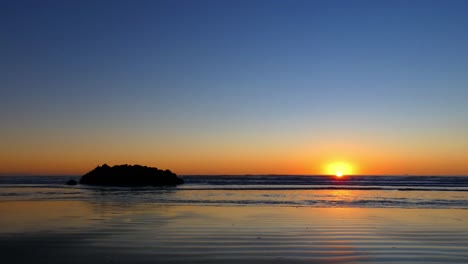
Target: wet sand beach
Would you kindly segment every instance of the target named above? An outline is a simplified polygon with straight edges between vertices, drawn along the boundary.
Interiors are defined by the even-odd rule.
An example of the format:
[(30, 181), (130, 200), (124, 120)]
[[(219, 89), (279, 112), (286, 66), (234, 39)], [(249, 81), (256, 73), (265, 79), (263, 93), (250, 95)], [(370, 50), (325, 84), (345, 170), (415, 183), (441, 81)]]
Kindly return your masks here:
[(4, 263), (227, 263), (464, 263), (468, 263), (468, 209), (410, 209), (388, 208), (327, 208), (264, 206), (217, 206), (101, 203), (77, 201), (13, 201), (0, 203), (0, 254)]

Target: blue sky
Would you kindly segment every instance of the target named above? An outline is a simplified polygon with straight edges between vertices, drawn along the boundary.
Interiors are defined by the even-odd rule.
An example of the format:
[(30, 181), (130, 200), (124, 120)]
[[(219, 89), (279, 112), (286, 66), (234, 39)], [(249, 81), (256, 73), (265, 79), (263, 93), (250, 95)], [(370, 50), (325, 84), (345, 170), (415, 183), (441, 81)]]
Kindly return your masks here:
[[(117, 151), (129, 153), (110, 160), (141, 160), (136, 157), (150, 148), (165, 153), (174, 146), (179, 152), (161, 163), (178, 167), (177, 159), (184, 159), (187, 152), (202, 153), (201, 148), (211, 149), (204, 159), (225, 155), (234, 149), (226, 141), (236, 142), (240, 149), (257, 148), (277, 152), (325, 144), (362, 145), (399, 145), (395, 153), (419, 149), (421, 153), (462, 153), (468, 130), (468, 3), (463, 1), (121, 1), (3, 1), (0, 5), (0, 29), (2, 40), (0, 44), (0, 115), (3, 156), (27, 159), (2, 166), (13, 172), (48, 170), (29, 165), (30, 160), (39, 160), (43, 153), (50, 153), (51, 161), (72, 151), (83, 154), (95, 150), (81, 146), (92, 144), (108, 149), (117, 144), (128, 144)], [(109, 153), (101, 150), (95, 161), (108, 160)], [(63, 143), (72, 141), (83, 143), (67, 148)], [(247, 165), (238, 171), (258, 172)], [(452, 166), (460, 166), (467, 158), (463, 157)], [(181, 171), (190, 173), (189, 163)], [(30, 149), (43, 149), (34, 155)]]

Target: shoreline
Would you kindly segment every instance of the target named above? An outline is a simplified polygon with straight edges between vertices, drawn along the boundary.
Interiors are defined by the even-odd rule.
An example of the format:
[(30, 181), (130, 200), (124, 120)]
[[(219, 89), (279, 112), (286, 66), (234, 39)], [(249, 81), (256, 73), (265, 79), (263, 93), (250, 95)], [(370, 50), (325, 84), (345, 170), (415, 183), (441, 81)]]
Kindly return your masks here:
[(422, 263), (430, 259), (432, 263), (465, 263), (468, 258), (468, 228), (465, 221), (468, 217), (468, 209), (437, 209), (367, 208), (327, 208), (268, 206), (218, 206), (147, 204), (128, 204), (105, 202), (66, 201), (0, 202), (0, 209), (5, 217), (0, 218), (0, 253), (7, 262), (24, 263), (104, 263), (236, 263), (240, 262), (255, 263)]

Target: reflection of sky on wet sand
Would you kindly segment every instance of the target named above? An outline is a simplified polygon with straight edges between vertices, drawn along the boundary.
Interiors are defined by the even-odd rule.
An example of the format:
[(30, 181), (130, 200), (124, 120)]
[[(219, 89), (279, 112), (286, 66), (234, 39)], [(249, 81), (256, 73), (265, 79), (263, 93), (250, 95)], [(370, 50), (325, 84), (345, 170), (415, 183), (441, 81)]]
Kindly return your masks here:
[[(43, 257), (52, 252), (65, 257), (74, 257), (72, 262), (89, 261), (94, 262), (116, 260), (124, 262), (157, 260), (164, 262), (170, 260), (177, 262), (218, 260), (229, 261), (249, 260), (257, 263), (272, 261), (322, 263), (326, 259), (331, 263), (347, 263), (351, 261), (414, 261), (425, 257), (447, 262), (459, 261), (468, 257), (467, 227), (465, 220), (468, 216), (468, 210), (446, 209), (412, 209), (326, 208), (251, 206), (174, 206), (146, 203), (122, 205), (118, 203), (96, 202), (43, 201), (39, 202), (0, 202), (1, 217), (0, 222), (0, 253), (8, 259), (20, 258), (23, 262), (30, 256)], [(88, 252), (85, 256), (79, 252)]]

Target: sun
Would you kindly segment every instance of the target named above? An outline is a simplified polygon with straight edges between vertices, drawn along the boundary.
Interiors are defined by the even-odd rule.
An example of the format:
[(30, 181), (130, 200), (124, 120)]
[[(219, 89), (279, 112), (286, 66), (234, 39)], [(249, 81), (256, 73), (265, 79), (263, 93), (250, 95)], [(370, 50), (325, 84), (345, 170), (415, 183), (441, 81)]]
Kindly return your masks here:
[(346, 162), (334, 162), (326, 165), (325, 169), (325, 173), (328, 175), (333, 175), (339, 178), (344, 177), (342, 176), (353, 174), (353, 168), (351, 164)]

